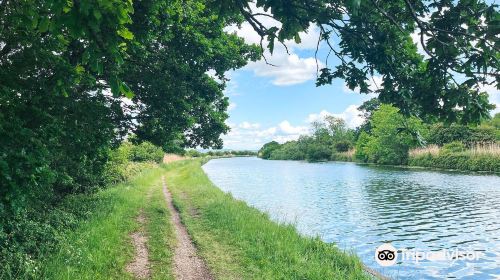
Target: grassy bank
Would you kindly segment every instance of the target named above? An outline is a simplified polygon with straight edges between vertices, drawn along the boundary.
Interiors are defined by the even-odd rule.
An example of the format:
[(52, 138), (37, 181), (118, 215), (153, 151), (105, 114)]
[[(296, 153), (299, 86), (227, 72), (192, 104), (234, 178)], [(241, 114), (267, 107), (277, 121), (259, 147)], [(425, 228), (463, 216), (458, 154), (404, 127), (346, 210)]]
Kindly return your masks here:
[(454, 142), (446, 145), (443, 147), (431, 146), (424, 148), (411, 150), (409, 154), (408, 165), (413, 166), (428, 167), (435, 168), (452, 169), (466, 171), (479, 171), (500, 172), (500, 147), (498, 144), (494, 144), (483, 146), (475, 146), (470, 148), (466, 148), (458, 142)]
[(146, 223), (143, 229), (149, 237), (147, 245), (151, 263), (152, 279), (173, 279), (171, 271), (171, 254), (174, 242), (173, 234), (170, 222), (170, 215), (166, 208), (161, 188), (161, 174), (165, 171), (158, 167), (146, 171), (129, 182), (105, 189), (89, 197), (77, 196), (67, 202), (76, 208), (87, 201), (92, 201), (91, 212), (85, 220), (81, 220), (77, 228), (64, 234), (64, 240), (58, 245), (58, 249), (54, 253), (48, 254), (38, 268), (37, 278), (54, 279), (132, 279), (131, 275), (125, 270), (126, 265), (133, 259), (133, 248), (129, 234), (139, 229), (139, 225), (136, 220), (141, 208), (146, 218)]
[(217, 279), (362, 279), (367, 278), (357, 257), (342, 252), (331, 244), (327, 244), (316, 238), (309, 238), (300, 236), (292, 225), (279, 225), (271, 221), (268, 216), (254, 209), (224, 193), (212, 184), (201, 168), (202, 160), (190, 160), (171, 164), (166, 167), (166, 175), (167, 183), (173, 195), (174, 203), (179, 210), (183, 220), (199, 249), (202, 256), (207, 262)]

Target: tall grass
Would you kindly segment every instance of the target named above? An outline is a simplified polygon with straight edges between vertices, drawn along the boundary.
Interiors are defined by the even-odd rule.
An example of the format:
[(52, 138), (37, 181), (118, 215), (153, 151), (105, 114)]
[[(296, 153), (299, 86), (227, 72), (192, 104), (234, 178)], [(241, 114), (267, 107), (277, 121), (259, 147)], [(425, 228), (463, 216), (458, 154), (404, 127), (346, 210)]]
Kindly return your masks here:
[(44, 261), (40, 263), (39, 279), (134, 279), (125, 269), (125, 267), (133, 258), (133, 248), (129, 234), (140, 227), (136, 220), (138, 214), (141, 208), (146, 216), (146, 224), (144, 229), (149, 238), (147, 246), (150, 252), (152, 279), (173, 279), (171, 268), (172, 243), (174, 239), (168, 211), (166, 207), (161, 190), (161, 175), (164, 171), (158, 167), (143, 172), (131, 181), (100, 191), (90, 198), (82, 196), (73, 198), (72, 207), (77, 208), (82, 199), (91, 199), (95, 204), (88, 218), (81, 221), (76, 230), (66, 233), (64, 240), (59, 244), (56, 252), (44, 256)]
[(498, 143), (491, 143), (487, 144), (479, 144), (472, 147), (465, 152), (469, 154), (472, 155), (489, 155), (493, 156), (500, 157), (500, 144)]
[[(483, 155), (500, 156), (500, 143), (487, 143), (485, 144), (477, 144), (465, 150), (464, 153), (468, 154), (472, 156)], [(424, 155), (429, 154), (436, 156), (441, 152), (442, 152), (442, 148), (436, 145), (429, 145), (425, 147), (416, 148), (409, 151), (409, 157), (416, 157)]]
[(167, 183), (173, 195), (174, 204), (180, 211), (181, 217), (198, 248), (217, 279), (365, 279), (369, 278), (362, 269), (362, 265), (357, 257), (339, 250), (335, 245), (325, 243), (317, 238), (304, 237), (298, 234), (296, 230), (292, 225), (278, 224), (270, 220), (267, 215), (224, 193), (212, 184), (201, 168), (201, 159), (172, 163), (165, 167), (167, 171), (166, 175)]
[(414, 149), (409, 152), (409, 157), (408, 164), (414, 166), (431, 167), (469, 171), (481, 171), (500, 172), (500, 144), (496, 143), (491, 143), (487, 144), (478, 144), (468, 148), (463, 147), (461, 149), (459, 145), (453, 144), (454, 148), (447, 149), (447, 147), (439, 147), (434, 145), (423, 148)]
[(428, 154), (435, 156), (439, 154), (440, 148), (436, 145), (427, 145), (429, 146), (416, 148), (409, 151), (409, 156), (412, 157), (416, 157)]
[(355, 161), (355, 149), (352, 149), (345, 152), (333, 152), (330, 158), (330, 160), (335, 161), (346, 161), (350, 162)]

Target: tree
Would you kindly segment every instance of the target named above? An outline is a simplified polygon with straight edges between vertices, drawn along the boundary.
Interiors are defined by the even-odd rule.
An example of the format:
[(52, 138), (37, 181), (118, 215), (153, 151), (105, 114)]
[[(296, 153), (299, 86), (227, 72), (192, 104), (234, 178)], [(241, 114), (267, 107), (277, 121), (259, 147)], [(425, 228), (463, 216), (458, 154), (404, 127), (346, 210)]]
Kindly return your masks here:
[(332, 116), (327, 116), (321, 121), (317, 121), (312, 124), (313, 128), (313, 134), (316, 140), (319, 142), (329, 146), (334, 144), (338, 142), (354, 142), (354, 131), (348, 128), (346, 123), (344, 119), (338, 117)]
[(357, 141), (356, 150), (357, 157), (366, 161), (384, 164), (405, 164), (408, 157), (408, 150), (413, 147), (417, 146), (419, 142), (415, 132), (425, 133), (426, 128), (421, 121), (413, 117), (407, 119), (403, 115), (399, 113), (399, 109), (389, 105), (381, 105), (379, 109), (374, 112), (370, 121), (372, 128), (371, 135), (363, 131)]
[[(288, 1), (258, 0), (255, 5), (270, 13), (266, 15), (253, 12), (249, 1), (213, 1), (224, 12), (238, 11), (263, 39), (268, 41), (268, 48), (272, 54), (276, 42), (283, 43), (290, 39), (300, 42), (299, 32), (305, 31), (313, 23), (320, 31), (318, 46), (322, 43), (330, 50), (328, 54), (338, 57), (339, 65), (329, 65), (326, 57), (326, 66), (320, 70), (317, 85), (330, 84), (334, 78), (343, 78), (350, 89), (359, 88), (362, 93), (377, 92), (381, 101), (398, 107), (404, 115), (412, 114), (431, 120), (436, 118), (448, 122), (478, 122), (489, 115), (489, 111), (495, 106), (489, 104), (487, 94), (480, 89), (486, 83), (494, 84), (499, 88), (500, 66), (498, 36), (499, 13), (497, 4), (476, 0), (441, 1), (401, 0), (348, 0)], [(369, 88), (373, 75), (380, 75), (384, 81), (379, 89)], [(261, 19), (268, 16), (272, 17), (282, 25), (265, 26)], [(425, 55), (420, 55), (411, 35), (416, 35)]]
[[(260, 50), (255, 46), (245, 44), (242, 39), (224, 31), (225, 26), (243, 21), (238, 16), (219, 16), (219, 11), (207, 6), (205, 1), (152, 0), (138, 1), (111, 0), (95, 1), (70, 1), (48, 0), (21, 1), (3, 0), (0, 4), (0, 241), (8, 249), (0, 251), (0, 271), (11, 279), (26, 278), (20, 273), (37, 248), (23, 248), (22, 239), (39, 240), (46, 238), (43, 215), (68, 194), (94, 191), (105, 184), (104, 170), (112, 152), (129, 133), (136, 133), (135, 142), (149, 141), (171, 151), (193, 146), (218, 147), (222, 145), (221, 134), (229, 130), (225, 124), (228, 101), (222, 92), (227, 81), (223, 74), (228, 70), (242, 67), (248, 61), (259, 57)], [(155, 150), (155, 161), (162, 151)], [(8, 264), (4, 258), (12, 258)]]
[(262, 158), (265, 159), (269, 159), (274, 151), (280, 148), (280, 144), (279, 143), (275, 141), (271, 141), (271, 142), (264, 144), (262, 148), (258, 151), (258, 155)]

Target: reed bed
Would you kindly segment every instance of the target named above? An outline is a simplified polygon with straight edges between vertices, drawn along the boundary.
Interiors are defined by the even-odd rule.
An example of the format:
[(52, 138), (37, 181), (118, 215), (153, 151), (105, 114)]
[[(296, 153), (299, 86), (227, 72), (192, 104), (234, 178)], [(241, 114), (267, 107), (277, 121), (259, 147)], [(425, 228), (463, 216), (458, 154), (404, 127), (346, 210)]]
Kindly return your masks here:
[[(486, 143), (484, 144), (477, 144), (465, 150), (463, 153), (473, 156), (480, 155), (485, 155), (500, 156), (500, 143)], [(442, 147), (435, 145), (429, 145), (425, 147), (416, 148), (409, 151), (409, 157), (418, 157), (424, 155), (430, 154), (431, 155), (436, 156), (442, 151)]]

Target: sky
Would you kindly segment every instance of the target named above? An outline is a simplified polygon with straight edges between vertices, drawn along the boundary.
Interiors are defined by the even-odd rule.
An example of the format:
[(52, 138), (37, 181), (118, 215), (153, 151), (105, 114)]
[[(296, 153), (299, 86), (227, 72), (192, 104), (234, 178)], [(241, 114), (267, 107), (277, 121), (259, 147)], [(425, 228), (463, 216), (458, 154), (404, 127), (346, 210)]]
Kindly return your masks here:
[[(229, 80), (225, 93), (230, 102), (229, 111), (230, 118), (225, 122), (230, 126), (231, 130), (228, 134), (222, 136), (224, 143), (224, 149), (243, 150), (258, 150), (266, 143), (274, 140), (282, 143), (292, 140), (296, 140), (301, 135), (310, 133), (310, 122), (322, 119), (325, 115), (333, 115), (345, 119), (348, 126), (352, 128), (360, 125), (363, 121), (357, 108), (365, 101), (376, 95), (361, 94), (356, 90), (350, 90), (341, 79), (335, 79), (331, 85), (316, 87), (315, 82), (318, 68), (324, 67), (324, 61), (319, 60), (325, 58), (328, 46), (319, 45), (318, 61), (314, 58), (319, 34), (318, 28), (310, 27), (307, 33), (301, 34), (302, 42), (298, 44), (291, 42), (286, 43), (289, 54), (283, 46), (276, 44), (272, 55), (266, 50), (265, 55), (267, 61), (275, 66), (267, 65), (263, 58), (259, 61), (250, 63), (243, 68), (227, 73)], [(233, 26), (226, 29), (230, 32), (235, 32), (248, 43), (259, 43), (261, 39), (248, 23), (244, 23), (240, 28)], [(490, 94), (490, 101), (500, 107), (500, 91), (496, 90), (492, 85), (484, 89)], [(375, 90), (381, 83), (381, 77), (375, 76), (371, 82), (371, 88)], [(267, 25), (280, 25), (265, 16), (260, 19)], [(337, 65), (337, 61), (330, 57), (329, 66)]]

